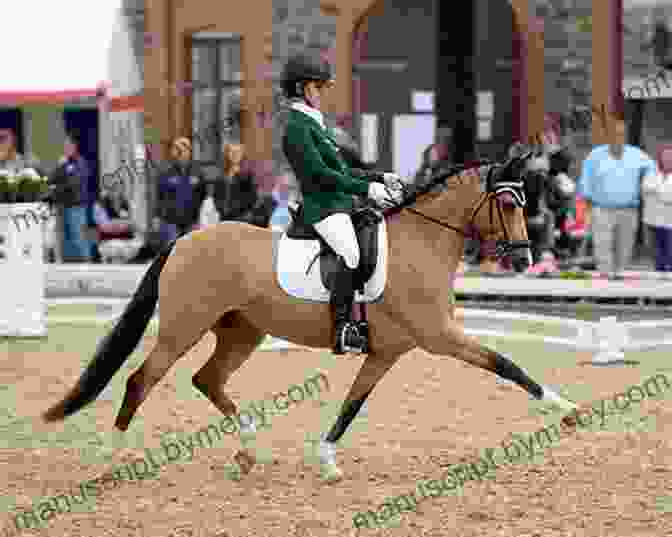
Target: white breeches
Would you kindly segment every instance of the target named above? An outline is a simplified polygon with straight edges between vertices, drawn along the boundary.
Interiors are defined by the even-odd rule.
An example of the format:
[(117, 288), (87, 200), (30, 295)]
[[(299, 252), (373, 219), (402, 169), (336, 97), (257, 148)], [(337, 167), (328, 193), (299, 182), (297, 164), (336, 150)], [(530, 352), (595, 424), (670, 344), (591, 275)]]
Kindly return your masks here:
[(349, 268), (354, 269), (358, 267), (360, 258), (360, 253), (357, 239), (353, 224), (349, 215), (345, 213), (336, 213), (314, 224), (314, 228), (330, 247), (340, 256), (344, 258), (345, 263)]

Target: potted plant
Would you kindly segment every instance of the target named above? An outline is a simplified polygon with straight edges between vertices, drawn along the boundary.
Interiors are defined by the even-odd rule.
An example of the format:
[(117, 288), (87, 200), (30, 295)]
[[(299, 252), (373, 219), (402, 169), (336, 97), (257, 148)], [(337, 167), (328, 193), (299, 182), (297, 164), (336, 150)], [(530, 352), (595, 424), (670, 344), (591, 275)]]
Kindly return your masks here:
[(27, 168), (16, 173), (6, 170), (0, 170), (0, 203), (30, 203), (39, 201), (48, 188), (48, 177), (41, 177), (33, 168)]
[(13, 203), (16, 201), (17, 185), (17, 176), (9, 170), (0, 170), (0, 202), (5, 203)]
[(9, 181), (10, 172), (4, 169), (0, 169), (0, 203), (8, 203)]
[(16, 197), (16, 202), (30, 203), (40, 201), (41, 196), (45, 193), (48, 187), (48, 177), (40, 177), (38, 173), (32, 168), (23, 169), (17, 176)]

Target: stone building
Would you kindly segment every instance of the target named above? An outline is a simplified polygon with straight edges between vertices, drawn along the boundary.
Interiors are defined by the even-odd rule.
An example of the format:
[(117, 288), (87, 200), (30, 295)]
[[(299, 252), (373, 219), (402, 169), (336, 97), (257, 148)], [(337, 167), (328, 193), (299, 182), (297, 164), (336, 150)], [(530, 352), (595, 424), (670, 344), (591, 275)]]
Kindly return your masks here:
[[(247, 9), (230, 10), (223, 4), (197, 0), (188, 4), (167, 0), (146, 0), (145, 97), (146, 136), (157, 134), (164, 145), (175, 136), (218, 131), (200, 157), (207, 162), (216, 158), (218, 144), (227, 139), (244, 141), (252, 158), (283, 164), (279, 143), (284, 118), (276, 84), (282, 66), (289, 53), (307, 47), (328, 52), (335, 66), (337, 82), (327, 105), (328, 117), (349, 132), (367, 158), (402, 173), (412, 172), (422, 148), (437, 137), (453, 135), (458, 160), (475, 156), (499, 157), (514, 139), (529, 139), (546, 128), (545, 113), (568, 114), (619, 107), (616, 91), (619, 74), (617, 62), (615, 2), (568, 0), (477, 0), (457, 3), (425, 0), (249, 0)], [(583, 151), (605, 134), (590, 128), (599, 120), (593, 117), (588, 130), (565, 139)]]

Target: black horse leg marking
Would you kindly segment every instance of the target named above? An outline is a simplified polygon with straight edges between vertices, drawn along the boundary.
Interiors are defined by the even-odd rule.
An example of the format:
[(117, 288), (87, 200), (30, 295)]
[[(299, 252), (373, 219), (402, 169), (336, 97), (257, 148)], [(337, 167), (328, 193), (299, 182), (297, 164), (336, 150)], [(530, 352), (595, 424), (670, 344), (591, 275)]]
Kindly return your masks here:
[(495, 351), (490, 351), (493, 353), (494, 371), (498, 376), (516, 383), (538, 400), (544, 399), (544, 388), (528, 376), (527, 373), (509, 359)]
[(340, 413), (335, 423), (328, 434), (325, 439), (327, 442), (334, 443), (340, 439), (356, 416), (370, 394), (372, 390), (369, 390), (362, 398), (350, 401), (346, 401), (343, 405)]

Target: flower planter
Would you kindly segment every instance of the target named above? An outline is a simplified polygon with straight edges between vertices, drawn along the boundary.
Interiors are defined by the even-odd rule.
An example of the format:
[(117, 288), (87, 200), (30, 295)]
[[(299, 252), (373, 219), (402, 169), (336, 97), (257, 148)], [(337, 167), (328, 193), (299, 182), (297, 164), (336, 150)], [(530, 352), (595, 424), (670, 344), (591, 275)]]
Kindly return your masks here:
[(41, 203), (6, 203), (0, 203), (0, 297), (0, 337), (41, 337), (47, 335), (45, 294), (46, 278), (46, 266), (44, 262), (43, 239), (43, 217), (46, 207)]

